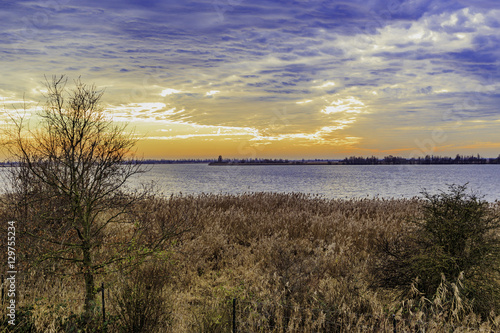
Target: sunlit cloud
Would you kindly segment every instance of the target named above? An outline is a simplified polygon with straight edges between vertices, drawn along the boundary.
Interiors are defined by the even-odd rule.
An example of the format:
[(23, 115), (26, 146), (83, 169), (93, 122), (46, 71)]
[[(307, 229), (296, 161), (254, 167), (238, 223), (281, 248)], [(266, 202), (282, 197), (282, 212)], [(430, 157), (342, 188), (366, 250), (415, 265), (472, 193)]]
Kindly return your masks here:
[(221, 92), (217, 90), (212, 90), (208, 92), (207, 91), (206, 96), (212, 96)]
[(364, 103), (352, 96), (346, 98), (337, 100), (332, 102), (330, 106), (327, 106), (321, 111), (326, 114), (343, 113), (361, 113), (365, 105)]
[(335, 82), (329, 81), (327, 82), (326, 82), (320, 86), (318, 87), (321, 88), (325, 88), (334, 87), (336, 85)]
[(158, 132), (166, 133), (164, 135), (148, 136), (145, 138), (152, 140), (177, 140), (197, 138), (216, 138), (239, 137), (244, 137), (251, 138), (258, 134), (258, 130), (248, 127), (211, 126), (203, 125), (192, 123), (186, 123), (174, 121), (164, 123), (172, 128), (167, 129), (160, 129)]
[(16, 99), (16, 97), (4, 97), (0, 96), (0, 104), (12, 106), (11, 105), (23, 104), (27, 103), (27, 101), (20, 99)]
[(305, 104), (310, 103), (313, 101), (311, 100), (306, 100), (302, 101), (296, 102), (296, 104)]
[(163, 109), (167, 107), (166, 103), (157, 102), (153, 103), (135, 103), (126, 105), (122, 105), (111, 108), (114, 112), (114, 114), (119, 114), (121, 113), (133, 115), (139, 114), (142, 112), (153, 113)]
[(169, 89), (164, 89), (160, 94), (160, 96), (164, 97), (168, 95), (177, 94), (182, 92), (179, 90), (168, 88)]
[[(273, 135), (269, 134), (265, 131), (262, 133), (258, 132), (250, 141), (271, 141), (294, 140), (306, 140), (313, 144), (335, 144), (339, 142), (339, 140), (347, 140), (347, 137), (340, 135), (332, 135), (337, 131), (345, 128), (348, 122), (343, 123), (339, 121), (339, 124), (335, 126), (324, 126), (317, 130), (311, 133), (301, 133), (279, 134)], [(349, 137), (350, 143), (358, 142), (360, 138)]]
[(185, 110), (178, 110), (174, 107), (170, 108), (164, 103), (158, 102), (153, 103), (133, 103), (125, 105), (116, 106), (109, 108), (112, 116), (115, 121), (130, 122), (158, 122), (164, 120), (169, 119), (169, 116), (175, 115), (183, 112)]

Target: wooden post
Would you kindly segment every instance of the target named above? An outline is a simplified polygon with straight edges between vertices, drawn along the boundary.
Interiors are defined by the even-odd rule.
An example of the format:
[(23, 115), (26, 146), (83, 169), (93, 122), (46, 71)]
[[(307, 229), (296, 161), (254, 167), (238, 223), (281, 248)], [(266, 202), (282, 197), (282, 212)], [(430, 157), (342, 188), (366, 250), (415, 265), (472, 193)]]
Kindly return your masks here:
[(232, 318), (233, 320), (233, 333), (236, 333), (237, 332), (236, 327), (236, 300), (234, 297), (232, 301), (233, 308), (233, 312), (232, 310), (233, 314)]
[(102, 302), (102, 308), (103, 322), (107, 321), (106, 320), (105, 307), (105, 298), (104, 283), (102, 282), (101, 286)]

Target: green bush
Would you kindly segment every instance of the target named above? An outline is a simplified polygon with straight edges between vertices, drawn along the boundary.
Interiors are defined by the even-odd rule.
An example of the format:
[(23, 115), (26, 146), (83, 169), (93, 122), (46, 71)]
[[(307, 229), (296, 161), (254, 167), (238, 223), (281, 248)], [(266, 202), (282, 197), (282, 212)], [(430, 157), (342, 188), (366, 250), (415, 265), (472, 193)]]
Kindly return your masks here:
[(435, 294), (441, 283), (443, 277), (449, 281), (456, 281), (463, 273), (463, 297), (472, 303), (474, 311), (486, 316), (500, 305), (500, 256), (500, 217), (491, 204), (483, 200), (475, 194), (467, 192), (466, 185), (450, 185), (448, 192), (441, 191), (437, 194), (423, 193), (425, 201), (422, 205), (422, 216), (413, 222), (414, 228), (394, 239), (381, 242), (382, 260), (378, 267), (379, 282), (388, 287), (398, 287), (408, 291), (412, 281), (417, 277), (419, 281), (417, 288), (429, 299)]

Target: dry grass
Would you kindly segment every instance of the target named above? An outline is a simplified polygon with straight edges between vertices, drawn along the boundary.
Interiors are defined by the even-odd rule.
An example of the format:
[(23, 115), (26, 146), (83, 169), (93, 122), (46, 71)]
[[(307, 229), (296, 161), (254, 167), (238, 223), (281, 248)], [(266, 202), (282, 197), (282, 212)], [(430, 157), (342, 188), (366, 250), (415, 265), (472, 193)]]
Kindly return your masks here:
[[(433, 299), (422, 298), (417, 290), (402, 300), (398, 291), (374, 286), (373, 268), (377, 260), (377, 248), (382, 240), (400, 239), (414, 227), (407, 219), (421, 215), (421, 201), (417, 199), (373, 199), (329, 200), (302, 194), (250, 193), (239, 195), (203, 195), (190, 197), (150, 198), (139, 205), (136, 217), (146, 221), (150, 232), (163, 228), (176, 228), (168, 221), (177, 221), (185, 232), (173, 240), (168, 249), (144, 263), (130, 278), (135, 284), (128, 283), (123, 270), (112, 271), (101, 277), (112, 294), (109, 299), (109, 331), (119, 331), (133, 315), (138, 315), (136, 307), (146, 307), (158, 318), (160, 325), (147, 331), (174, 332), (231, 332), (232, 299), (236, 299), (238, 332), (393, 332), (395, 323), (398, 331), (457, 332), (496, 331), (500, 329), (500, 317), (493, 313), (487, 318), (481, 318), (470, 311), (470, 307), (460, 300), (460, 281), (444, 282)], [(73, 320), (72, 314), (81, 313), (82, 302), (72, 302), (67, 299), (83, 299), (82, 284), (77, 277), (65, 278), (52, 274), (40, 279), (40, 267), (32, 267), (22, 275), (20, 298), (22, 305), (33, 306), (31, 320), (40, 332), (57, 332), (65, 321)], [(8, 207), (2, 207), (1, 216), (7, 218)], [(155, 287), (155, 298), (147, 291)], [(135, 300), (124, 304), (124, 296)], [(48, 270), (57, 272), (61, 265)], [(129, 311), (125, 319), (123, 306)]]

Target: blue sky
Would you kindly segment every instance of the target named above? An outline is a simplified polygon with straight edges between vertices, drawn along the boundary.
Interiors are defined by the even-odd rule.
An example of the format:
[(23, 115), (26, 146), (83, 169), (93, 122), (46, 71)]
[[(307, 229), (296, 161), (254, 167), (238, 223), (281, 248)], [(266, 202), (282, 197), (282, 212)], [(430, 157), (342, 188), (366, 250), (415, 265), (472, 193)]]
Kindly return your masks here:
[(227, 156), (239, 158), (258, 157), (308, 157), (337, 158), (352, 155), (398, 155), (407, 157), (427, 154), (446, 155), (476, 153), (496, 157), (500, 152), (499, 68), (500, 44), (500, 3), (491, 0), (469, 1), (380, 0), (322, 1), (317, 0), (287, 1), (209, 0), (191, 1), (99, 1), (49, 0), (45, 1), (3, 1), (0, 5), (0, 97), (4, 111), (18, 105), (25, 95), (30, 113), (43, 105), (44, 75), (65, 74), (106, 89), (104, 100), (107, 111), (114, 120), (128, 122), (142, 138), (139, 149), (145, 156), (170, 158)]

